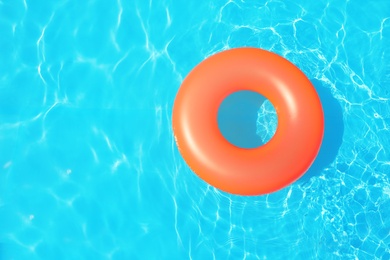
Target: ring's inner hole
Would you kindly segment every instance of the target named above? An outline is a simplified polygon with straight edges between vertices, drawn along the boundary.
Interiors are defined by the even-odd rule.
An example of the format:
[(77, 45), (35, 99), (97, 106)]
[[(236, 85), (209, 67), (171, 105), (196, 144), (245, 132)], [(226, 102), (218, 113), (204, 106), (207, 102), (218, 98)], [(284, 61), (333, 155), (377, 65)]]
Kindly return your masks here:
[(256, 148), (268, 142), (274, 136), (277, 126), (277, 114), (274, 107), (270, 101), (259, 93), (245, 90), (235, 92), (226, 97), (221, 104), (218, 111), (218, 126), (223, 136), (231, 143), (236, 146), (243, 148)]

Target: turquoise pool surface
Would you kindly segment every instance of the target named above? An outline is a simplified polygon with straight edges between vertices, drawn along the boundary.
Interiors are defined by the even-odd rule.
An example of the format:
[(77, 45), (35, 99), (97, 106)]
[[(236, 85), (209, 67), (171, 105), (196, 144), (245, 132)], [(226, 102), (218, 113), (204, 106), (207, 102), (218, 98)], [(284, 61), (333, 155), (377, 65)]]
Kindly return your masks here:
[[(87, 1), (0, 0), (0, 259), (277, 259), (390, 259), (390, 2), (386, 0), (253, 1), (237, 0), (196, 1), (148, 0)], [(325, 115), (325, 133), (323, 145), (315, 162), (304, 176), (292, 185), (278, 192), (264, 196), (244, 197), (227, 194), (207, 185), (192, 172), (183, 160), (174, 142), (171, 125), (172, 104), (181, 82), (193, 67), (213, 53), (240, 46), (258, 47), (278, 53), (298, 66), (313, 83), (321, 98)], [(262, 111), (269, 111), (269, 106), (261, 107), (257, 121), (257, 134), (262, 135), (276, 125), (274, 121), (264, 119)]]

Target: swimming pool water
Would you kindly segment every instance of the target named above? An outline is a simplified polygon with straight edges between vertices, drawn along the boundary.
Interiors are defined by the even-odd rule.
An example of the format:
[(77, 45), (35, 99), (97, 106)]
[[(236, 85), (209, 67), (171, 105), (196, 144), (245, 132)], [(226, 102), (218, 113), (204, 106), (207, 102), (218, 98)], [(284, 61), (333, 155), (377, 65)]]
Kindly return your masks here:
[[(390, 2), (386, 0), (368, 1), (270, 1), (192, 1), (90, 0), (84, 1), (0, 0), (0, 259), (390, 259), (390, 92)], [(175, 95), (183, 79), (192, 68), (206, 57), (218, 51), (239, 46), (259, 47), (281, 54), (302, 69), (316, 87), (324, 107), (325, 119), (325, 137), (319, 156), (307, 174), (292, 185), (274, 194), (252, 197), (233, 196), (212, 188), (199, 179), (186, 165), (175, 146), (171, 126), (171, 113)]]

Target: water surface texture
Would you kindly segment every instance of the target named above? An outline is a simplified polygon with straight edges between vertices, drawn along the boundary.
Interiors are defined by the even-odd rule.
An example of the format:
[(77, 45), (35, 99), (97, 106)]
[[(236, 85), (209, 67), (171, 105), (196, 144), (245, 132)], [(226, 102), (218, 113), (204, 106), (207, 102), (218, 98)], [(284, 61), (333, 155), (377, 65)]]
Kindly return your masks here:
[[(390, 2), (386, 0), (253, 1), (237, 0), (196, 1), (150, 0), (84, 1), (0, 0), (0, 259), (328, 259), (390, 259), (390, 49)], [(264, 196), (243, 197), (227, 194), (207, 185), (190, 170), (177, 150), (172, 133), (171, 116), (174, 99), (183, 79), (194, 66), (213, 53), (239, 46), (260, 47), (277, 53), (294, 63), (310, 78), (320, 95), (325, 115), (325, 138), (319, 156), (307, 174), (292, 185), (276, 193)]]

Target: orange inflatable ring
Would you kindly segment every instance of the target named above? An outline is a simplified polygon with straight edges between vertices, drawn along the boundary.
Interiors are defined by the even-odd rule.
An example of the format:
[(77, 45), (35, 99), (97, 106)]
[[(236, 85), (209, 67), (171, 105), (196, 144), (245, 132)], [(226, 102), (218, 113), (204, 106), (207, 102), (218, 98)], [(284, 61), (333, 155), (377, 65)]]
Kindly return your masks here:
[[(226, 192), (243, 195), (258, 195), (270, 193), (282, 189), (302, 176), (308, 169), (313, 162), (319, 150), (322, 140), (324, 128), (324, 121), (322, 108), (319, 97), (308, 78), (294, 65), (282, 57), (267, 51), (255, 48), (238, 48), (229, 50), (213, 55), (202, 62), (190, 72), (183, 82), (176, 96), (173, 111), (173, 129), (178, 148), (184, 159), (193, 171), (206, 182)], [(247, 149), (234, 146), (223, 137), (218, 127), (217, 116), (219, 107), (223, 99), (235, 91), (247, 90), (257, 92), (269, 99), (275, 108), (278, 116), (278, 125), (275, 133), (269, 142), (257, 148)]]

